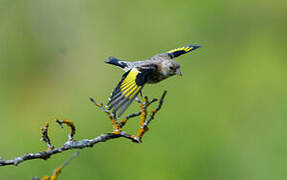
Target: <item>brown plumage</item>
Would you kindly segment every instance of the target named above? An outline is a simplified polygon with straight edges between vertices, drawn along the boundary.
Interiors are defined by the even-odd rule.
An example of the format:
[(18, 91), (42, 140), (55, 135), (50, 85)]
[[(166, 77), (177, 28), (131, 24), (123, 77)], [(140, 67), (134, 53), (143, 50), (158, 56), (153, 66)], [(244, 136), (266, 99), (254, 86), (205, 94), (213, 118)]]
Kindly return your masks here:
[(113, 109), (112, 113), (116, 114), (118, 112), (117, 116), (119, 117), (127, 108), (137, 96), (141, 91), (143, 87), (146, 83), (151, 84), (157, 83), (165, 79), (174, 75), (182, 75), (180, 69), (180, 65), (172, 59), (174, 58), (191, 51), (199, 48), (199, 46), (189, 45), (164, 53), (158, 54), (145, 61), (128, 62), (120, 60), (111, 56), (106, 63), (112, 64), (120, 67), (126, 71), (121, 80), (115, 89), (112, 93), (107, 105), (109, 110)]

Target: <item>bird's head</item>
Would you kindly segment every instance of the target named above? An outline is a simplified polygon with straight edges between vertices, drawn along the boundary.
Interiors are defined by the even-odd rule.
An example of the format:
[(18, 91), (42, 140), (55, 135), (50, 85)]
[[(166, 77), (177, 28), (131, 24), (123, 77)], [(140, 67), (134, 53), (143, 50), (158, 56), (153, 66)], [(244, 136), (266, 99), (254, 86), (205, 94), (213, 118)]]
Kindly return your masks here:
[(172, 58), (169, 53), (160, 53), (162, 54), (158, 54), (150, 58), (152, 59), (149, 60), (153, 61), (158, 62), (160, 71), (162, 75), (166, 78), (171, 76), (176, 75), (182, 76), (182, 74), (180, 70), (180, 65), (176, 61), (172, 60)]
[(175, 61), (170, 59), (168, 60), (162, 61), (161, 66), (161, 73), (165, 76), (169, 77), (170, 76), (177, 75), (182, 76), (182, 74), (180, 70), (180, 64)]

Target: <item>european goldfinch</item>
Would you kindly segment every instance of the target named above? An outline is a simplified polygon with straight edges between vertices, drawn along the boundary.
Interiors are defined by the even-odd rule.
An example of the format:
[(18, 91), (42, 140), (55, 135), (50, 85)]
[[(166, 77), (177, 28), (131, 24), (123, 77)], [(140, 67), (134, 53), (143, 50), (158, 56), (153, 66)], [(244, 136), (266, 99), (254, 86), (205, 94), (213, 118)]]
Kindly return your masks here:
[[(111, 94), (111, 96), (107, 105), (110, 111), (112, 108), (112, 113), (118, 117), (123, 113), (137, 96), (139, 94), (146, 83), (150, 84), (157, 83), (171, 76), (176, 75), (182, 75), (180, 69), (180, 65), (172, 59), (192, 51), (200, 47), (196, 45), (188, 45), (183, 47), (168, 51), (169, 52), (158, 54), (147, 60), (141, 61), (129, 62), (120, 60), (114, 57), (109, 57), (109, 60), (104, 62), (110, 64), (115, 65), (123, 69), (127, 73), (124, 73), (121, 80), (117, 86)], [(116, 114), (118, 110), (118, 114)]]

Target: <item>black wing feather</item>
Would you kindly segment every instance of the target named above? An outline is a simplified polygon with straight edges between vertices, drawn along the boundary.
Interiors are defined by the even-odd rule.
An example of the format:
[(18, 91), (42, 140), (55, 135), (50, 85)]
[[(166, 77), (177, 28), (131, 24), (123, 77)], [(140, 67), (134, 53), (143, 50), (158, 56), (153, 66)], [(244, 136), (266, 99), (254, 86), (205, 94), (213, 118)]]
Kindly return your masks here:
[(147, 67), (142, 68), (138, 67), (132, 69), (124, 74), (123, 75), (121, 80), (118, 84), (117, 86), (112, 93), (108, 103), (107, 105), (109, 110), (113, 109), (112, 113), (116, 114), (118, 110), (118, 117), (124, 112), (133, 101), (142, 89), (144, 85), (147, 81), (151, 74), (156, 70), (155, 66), (152, 65)]

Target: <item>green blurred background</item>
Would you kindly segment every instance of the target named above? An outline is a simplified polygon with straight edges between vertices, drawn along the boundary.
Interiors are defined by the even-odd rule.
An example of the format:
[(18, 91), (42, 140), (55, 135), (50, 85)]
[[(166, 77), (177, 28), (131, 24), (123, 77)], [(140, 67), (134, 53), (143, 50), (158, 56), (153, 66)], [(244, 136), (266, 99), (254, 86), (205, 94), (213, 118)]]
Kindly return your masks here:
[[(53, 122), (56, 117), (73, 120), (77, 127), (76, 139), (91, 138), (111, 130), (111, 124), (104, 114), (89, 102), (88, 97), (92, 95), (98, 102), (106, 102), (112, 90), (119, 81), (122, 71), (103, 62), (109, 55), (128, 60), (142, 60), (159, 53), (191, 43), (200, 44), (202, 48), (177, 59), (182, 66), (183, 78), (173, 77), (155, 86), (145, 86), (144, 95), (159, 97), (164, 90), (168, 90), (167, 98), (162, 109), (151, 124), (151, 130), (145, 135), (143, 144), (135, 144), (123, 138), (99, 144), (92, 148), (82, 150), (79, 156), (62, 172), (59, 179), (93, 179), (110, 180), (115, 179), (136, 180), (170, 180), (179, 179), (214, 180), (254, 180), (287, 179), (286, 163), (287, 159), (287, 63), (286, 59), (287, 1), (238, 0), (176, 1), (147, 1), (51, 0), (0, 0), (0, 142), (0, 156), (7, 160), (28, 152), (36, 152), (46, 149), (44, 143), (40, 143), (40, 128), (46, 120), (51, 123), (49, 132), (53, 143), (57, 146), (66, 141), (68, 129), (61, 129)], [(50, 175), (53, 170), (71, 156), (72, 150), (52, 157), (49, 161), (37, 160), (25, 162), (16, 167), (12, 166), (0, 167), (1, 179), (28, 179), (34, 176)], [(128, 123), (127, 131), (134, 133), (139, 122), (136, 118)], [(136, 103), (128, 111), (136, 110)]]

